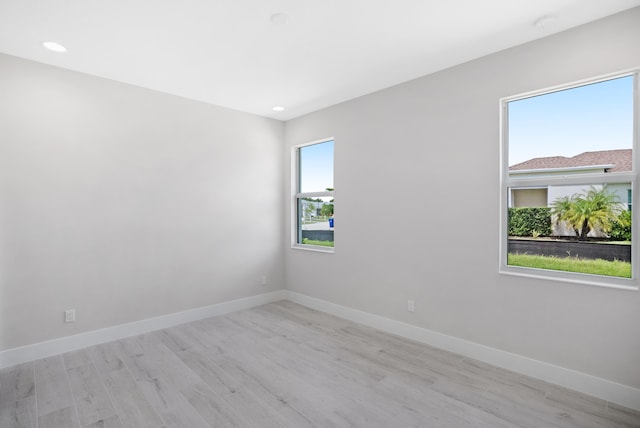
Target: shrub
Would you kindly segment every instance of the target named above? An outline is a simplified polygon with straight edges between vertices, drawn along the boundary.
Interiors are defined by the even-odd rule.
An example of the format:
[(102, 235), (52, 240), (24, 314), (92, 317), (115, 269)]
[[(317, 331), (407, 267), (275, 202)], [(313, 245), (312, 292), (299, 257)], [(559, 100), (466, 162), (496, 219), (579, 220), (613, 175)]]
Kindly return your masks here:
[(621, 213), (622, 207), (617, 196), (614, 192), (609, 191), (606, 184), (599, 186), (592, 186), (587, 190), (581, 193), (556, 198), (552, 204), (552, 215), (559, 221), (564, 222), (569, 225), (575, 230), (579, 240), (586, 240), (590, 232), (595, 230), (606, 233), (610, 232), (612, 225)]
[(612, 223), (612, 228), (609, 234), (610, 238), (615, 241), (631, 241), (631, 211), (623, 211), (617, 219), (617, 220)]
[(547, 207), (524, 207), (520, 208), (508, 208), (508, 236), (550, 236), (552, 231), (551, 224), (551, 209)]

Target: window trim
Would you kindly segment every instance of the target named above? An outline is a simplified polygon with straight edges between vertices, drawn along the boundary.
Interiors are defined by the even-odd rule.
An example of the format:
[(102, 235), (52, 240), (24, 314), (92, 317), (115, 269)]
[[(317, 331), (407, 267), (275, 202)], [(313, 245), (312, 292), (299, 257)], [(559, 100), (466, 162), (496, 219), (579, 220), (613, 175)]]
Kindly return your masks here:
[[(631, 278), (624, 278), (514, 266), (507, 265), (508, 241), (508, 206), (510, 189), (520, 187), (548, 186), (553, 184), (572, 185), (581, 185), (630, 182), (631, 186), (632, 200), (637, 201), (640, 188), (638, 184), (639, 129), (640, 105), (640, 69), (636, 68), (609, 74), (503, 98), (499, 99), (500, 153), (500, 198), (499, 259), (499, 274), (511, 275), (525, 277), (635, 291), (639, 290), (640, 261), (637, 259), (640, 253), (638, 248), (640, 223), (637, 212), (632, 211), (632, 237), (631, 244), (632, 274)], [(519, 100), (606, 81), (633, 75), (632, 169), (630, 173), (585, 174), (575, 175), (550, 175), (538, 177), (509, 177), (508, 103)]]
[[(332, 197), (335, 201), (334, 191), (306, 192), (300, 192), (300, 149), (309, 146), (334, 141), (334, 161), (335, 159), (335, 138), (328, 137), (310, 142), (292, 146), (291, 151), (291, 210), (290, 214), (291, 242), (291, 249), (297, 249), (325, 253), (334, 253), (335, 247), (328, 247), (303, 244), (298, 242), (298, 202), (300, 198), (308, 197), (312, 198), (325, 197)], [(335, 161), (334, 163), (334, 172), (335, 170)], [(334, 238), (334, 246), (335, 244), (335, 236)]]

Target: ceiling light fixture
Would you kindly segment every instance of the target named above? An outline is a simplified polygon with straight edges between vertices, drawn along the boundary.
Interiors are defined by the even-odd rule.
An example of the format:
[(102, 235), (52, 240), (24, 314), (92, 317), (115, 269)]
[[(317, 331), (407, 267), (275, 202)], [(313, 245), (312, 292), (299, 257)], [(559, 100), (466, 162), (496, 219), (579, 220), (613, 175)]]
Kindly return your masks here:
[(545, 15), (536, 20), (533, 24), (536, 28), (541, 29), (542, 29), (553, 24), (557, 21), (556, 17), (552, 15)]
[(272, 109), (273, 111), (280, 112), (284, 111), (286, 109), (282, 106), (274, 106)]
[(270, 19), (271, 23), (275, 26), (284, 26), (288, 23), (289, 19), (289, 16), (285, 13), (278, 13), (271, 15)]
[(63, 53), (67, 52), (67, 49), (62, 45), (56, 42), (50, 41), (46, 41), (42, 43), (43, 47), (51, 51), (58, 53)]

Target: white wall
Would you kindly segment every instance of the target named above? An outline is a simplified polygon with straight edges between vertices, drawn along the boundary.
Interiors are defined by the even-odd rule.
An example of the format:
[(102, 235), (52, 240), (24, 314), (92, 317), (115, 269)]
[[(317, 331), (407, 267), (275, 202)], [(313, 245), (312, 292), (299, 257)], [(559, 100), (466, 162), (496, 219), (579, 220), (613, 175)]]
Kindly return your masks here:
[[(573, 30), (486, 57), (290, 121), (285, 124), (285, 160), (290, 162), (290, 146), (335, 136), (335, 197), (336, 203), (335, 254), (328, 254), (289, 249), (286, 239), (285, 266), (287, 288), (325, 300), (635, 387), (640, 387), (640, 333), (640, 292), (499, 275), (499, 98), (640, 66), (640, 7), (630, 11)], [(407, 299), (415, 299), (416, 313), (407, 313)], [(285, 194), (289, 195), (290, 170), (286, 168)], [(375, 216), (361, 216), (364, 211), (379, 213)]]
[[(282, 123), (8, 56), (0, 54), (0, 350), (263, 293), (283, 287)], [(63, 324), (63, 310), (75, 307), (78, 319), (75, 324)], [(268, 275), (269, 286), (259, 286), (262, 274)]]
[[(40, 64), (0, 54), (0, 350), (235, 299), (286, 287), (301, 293), (639, 388), (640, 293), (498, 275), (499, 98), (640, 65), (640, 8), (571, 31), (490, 56), (285, 123), (274, 121)], [(289, 194), (289, 146), (335, 136), (336, 253), (315, 253), (288, 249), (290, 200), (283, 204), (282, 197)], [(79, 322), (62, 324), (62, 310), (76, 308)], [(407, 299), (416, 300), (416, 313), (406, 312)], [(259, 286), (261, 274), (268, 274), (269, 286)]]

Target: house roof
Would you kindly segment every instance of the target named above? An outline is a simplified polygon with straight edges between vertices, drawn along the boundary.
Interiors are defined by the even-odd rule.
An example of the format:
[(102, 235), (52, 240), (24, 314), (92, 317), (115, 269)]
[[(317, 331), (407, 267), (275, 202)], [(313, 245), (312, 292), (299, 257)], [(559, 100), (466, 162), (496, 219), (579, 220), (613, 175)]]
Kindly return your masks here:
[(572, 157), (555, 156), (534, 158), (518, 164), (509, 167), (510, 171), (530, 170), (553, 169), (572, 168), (596, 165), (614, 165), (614, 167), (608, 169), (608, 172), (623, 172), (632, 170), (632, 149), (621, 149), (617, 150), (613, 150), (586, 152)]

